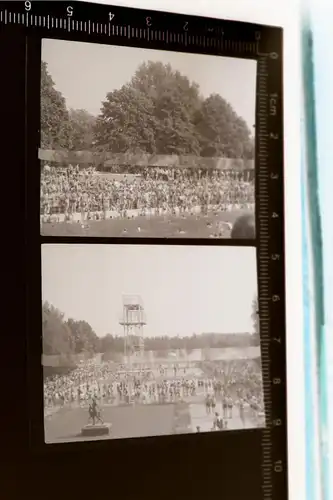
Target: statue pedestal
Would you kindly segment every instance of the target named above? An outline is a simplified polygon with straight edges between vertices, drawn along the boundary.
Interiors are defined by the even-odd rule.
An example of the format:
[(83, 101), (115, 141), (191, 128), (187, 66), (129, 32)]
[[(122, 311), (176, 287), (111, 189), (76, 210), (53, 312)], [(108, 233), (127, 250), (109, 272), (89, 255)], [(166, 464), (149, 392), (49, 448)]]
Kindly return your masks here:
[(90, 424), (87, 425), (81, 429), (81, 436), (86, 437), (92, 437), (110, 435), (111, 431), (112, 424), (108, 423), (103, 423), (105, 424), (98, 424), (94, 425)]

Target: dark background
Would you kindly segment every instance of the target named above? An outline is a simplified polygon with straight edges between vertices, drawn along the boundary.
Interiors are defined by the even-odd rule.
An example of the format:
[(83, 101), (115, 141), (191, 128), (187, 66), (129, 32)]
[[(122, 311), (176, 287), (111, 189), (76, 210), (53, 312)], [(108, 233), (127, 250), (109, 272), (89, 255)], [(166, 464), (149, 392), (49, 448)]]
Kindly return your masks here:
[[(2, 168), (3, 197), (2, 232), (2, 246), (5, 252), (2, 258), (5, 279), (4, 292), (1, 356), (1, 452), (0, 494), (2, 498), (81, 498), (120, 496), (124, 499), (159, 498), (205, 498), (220, 496), (226, 499), (262, 499), (262, 455), (260, 430), (129, 440), (99, 444), (93, 443), (74, 446), (60, 445), (38, 450), (31, 438), (37, 436), (32, 422), (32, 413), (38, 412), (42, 404), (42, 383), (39, 392), (29, 390), (28, 355), (30, 367), (37, 362), (39, 372), (41, 350), (28, 348), (30, 339), (34, 339), (33, 346), (42, 345), (34, 332), (27, 325), (39, 322), (38, 316), (27, 324), (27, 316), (35, 316), (35, 310), (28, 311), (27, 276), (40, 282), (40, 271), (32, 278), (32, 257), (26, 244), (30, 229), (26, 221), (26, 195), (31, 186), (25, 175), (30, 165), (25, 165), (26, 151), (26, 132), (25, 113), (26, 95), (32, 82), (26, 80), (27, 44), (24, 30), (17, 26), (0, 26), (1, 100), (4, 112), (1, 144), (4, 157)], [(37, 186), (32, 194), (40, 196)]]

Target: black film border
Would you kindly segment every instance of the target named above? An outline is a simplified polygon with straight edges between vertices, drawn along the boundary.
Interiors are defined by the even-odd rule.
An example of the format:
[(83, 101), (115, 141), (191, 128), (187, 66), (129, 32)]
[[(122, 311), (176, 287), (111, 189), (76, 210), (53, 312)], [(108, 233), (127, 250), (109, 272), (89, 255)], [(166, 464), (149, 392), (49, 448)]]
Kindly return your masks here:
[(14, 25), (25, 32), (26, 36), (55, 38), (121, 45), (147, 47), (157, 49), (256, 59), (258, 64), (257, 75), (256, 144), (256, 206), (258, 257), (259, 302), (262, 362), (267, 427), (262, 432), (262, 451), (263, 497), (268, 500), (287, 496), (286, 417), (286, 349), (285, 304), (284, 219), (283, 130), (283, 53), (282, 32), (280, 28), (182, 15), (77, 2), (19, 2), (3, 2), (0, 6), (0, 25)]

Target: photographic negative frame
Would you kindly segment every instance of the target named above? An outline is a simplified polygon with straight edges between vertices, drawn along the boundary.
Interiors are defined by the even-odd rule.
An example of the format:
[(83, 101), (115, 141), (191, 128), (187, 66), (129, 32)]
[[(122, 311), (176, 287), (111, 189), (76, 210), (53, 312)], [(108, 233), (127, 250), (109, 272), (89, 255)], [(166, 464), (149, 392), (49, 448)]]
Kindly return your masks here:
[[(42, 246), (42, 290), (44, 397), (44, 427), (46, 443), (82, 442), (91, 439), (125, 439), (205, 432), (265, 428), (265, 414), (261, 362), (256, 251), (255, 247), (203, 246), (46, 244)], [(67, 331), (74, 340), (79, 335), (79, 344), (85, 343), (80, 331), (95, 345), (95, 355), (87, 357), (84, 349), (67, 356), (66, 342), (58, 356), (49, 348), (62, 346)], [(67, 373), (66, 368), (70, 360), (74, 369)], [(70, 416), (63, 415), (61, 410), (67, 408)]]
[[(39, 155), (41, 166), (41, 233), (45, 236), (81, 236), (187, 238), (230, 238), (255, 239), (255, 142), (256, 60), (107, 45), (82, 43), (65, 40), (42, 39), (41, 99), (41, 141)], [(65, 108), (52, 97), (61, 86), (67, 96), (68, 120)], [(242, 231), (235, 220), (252, 219), (253, 227), (248, 232)], [(75, 151), (55, 150), (64, 144)], [(75, 82), (80, 82), (80, 93), (75, 90)], [(52, 87), (50, 78), (58, 82), (57, 87)], [(54, 119), (57, 113), (65, 118)]]
[[(260, 498), (278, 498), (286, 493), (287, 464), (286, 455), (285, 367), (285, 336), (283, 168), (283, 153), (282, 30), (278, 28), (180, 15), (77, 3), (73, 6), (61, 2), (33, 4), (26, 2), (1, 6), (2, 35), (9, 43), (16, 36), (16, 49), (25, 62), (25, 67), (15, 68), (26, 82), (25, 109), (19, 112), (25, 127), (25, 168), (24, 172), (26, 209), (27, 311), (27, 362), (29, 386), (29, 447), (39, 457), (50, 457), (58, 463), (66, 456), (76, 457), (82, 467), (87, 457), (92, 455), (100, 467), (111, 451), (118, 459), (111, 465), (124, 483), (127, 476), (124, 471), (129, 453), (137, 465), (142, 456), (163, 456), (168, 469), (178, 469), (174, 474), (175, 482), (184, 478), (184, 463), (189, 464), (186, 475), (189, 479), (193, 475), (192, 458), (199, 448), (201, 458), (196, 470), (210, 470), (212, 476), (219, 477), (222, 460), (224, 489), (236, 498), (247, 494)], [(257, 61), (256, 123), (255, 148), (256, 238), (234, 240), (229, 239), (173, 238), (162, 239), (126, 237), (126, 244), (137, 245), (161, 244), (166, 245), (253, 246), (257, 249), (260, 325), (263, 383), (267, 426), (263, 429), (215, 434), (204, 433), (195, 436), (181, 435), (85, 443), (45, 445), (43, 433), (43, 377), (40, 359), (42, 348), (41, 318), (40, 314), (41, 286), (36, 276), (40, 276), (41, 262), (41, 245), (51, 243), (63, 244), (124, 243), (124, 238), (61, 236), (41, 236), (40, 231), (40, 166), (38, 152), (40, 141), (40, 124), (39, 119), (40, 95), (41, 40), (48, 38), (117, 46), (127, 46), (230, 57), (249, 58)], [(242, 470), (246, 488), (232, 480), (238, 470)], [(155, 486), (160, 476), (158, 464), (152, 464)], [(195, 479), (195, 487), (207, 492), (206, 484)], [(213, 493), (218, 484), (214, 479), (207, 489)], [(180, 453), (178, 467), (171, 467), (172, 460)], [(22, 164), (16, 154), (17, 169), (22, 172)], [(229, 450), (226, 457), (221, 457), (220, 449)], [(251, 455), (237, 451), (251, 448)], [(134, 495), (129, 485), (126, 494)], [(97, 474), (96, 465), (90, 465)], [(207, 465), (207, 457), (213, 457)]]
[[(255, 89), (250, 90), (251, 98), (256, 107), (254, 125), (255, 129), (254, 140), (254, 161), (240, 158), (232, 159), (227, 152), (228, 157), (206, 157), (186, 155), (177, 156), (173, 154), (169, 155), (150, 154), (145, 156), (141, 154), (130, 154), (130, 161), (124, 153), (119, 153), (117, 159), (107, 152), (102, 154), (113, 164), (116, 162), (121, 163), (120, 170), (128, 173), (128, 161), (138, 162), (138, 172), (151, 161), (151, 168), (145, 168), (155, 174), (158, 169), (159, 161), (172, 174), (176, 169), (167, 166), (168, 161), (183, 167), (182, 172), (187, 171), (194, 172), (198, 168), (187, 168), (192, 163), (196, 167), (202, 160), (206, 167), (203, 172), (215, 172), (225, 177), (229, 177), (228, 165), (232, 165), (232, 170), (244, 180), (247, 176), (256, 182), (253, 189), (245, 187), (245, 196), (240, 197), (228, 188), (224, 194), (215, 193), (214, 205), (207, 205), (209, 201), (205, 199), (205, 194), (194, 190), (196, 200), (193, 207), (181, 206), (184, 202), (180, 187), (176, 199), (162, 196), (158, 203), (158, 208), (150, 208), (155, 204), (141, 199), (139, 205), (133, 205), (131, 198), (128, 206), (139, 206), (139, 209), (127, 209), (126, 201), (107, 199), (108, 208), (114, 208), (110, 211), (104, 208), (104, 202), (99, 200), (99, 210), (90, 212), (91, 203), (83, 201), (84, 193), (77, 195), (77, 199), (73, 201), (76, 213), (71, 215), (71, 202), (68, 198), (68, 209), (63, 208), (65, 201), (57, 198), (55, 210), (50, 219), (50, 211), (52, 204), (51, 200), (40, 201), (40, 209), (42, 233), (45, 237), (56, 235), (63, 237), (67, 234), (69, 238), (80, 235), (84, 239), (90, 235), (96, 237), (123, 237), (132, 238), (157, 237), (184, 238), (188, 239), (201, 238), (223, 239), (224, 243), (230, 238), (235, 219), (244, 213), (245, 217), (249, 212), (251, 219), (251, 228), (247, 233), (234, 227), (235, 238), (244, 240), (256, 239), (256, 229), (258, 225), (258, 212), (252, 203), (233, 203), (233, 201), (253, 201), (253, 194), (256, 193), (256, 199), (267, 197), (269, 179), (265, 178), (267, 171), (268, 147), (271, 153), (270, 158), (280, 163), (282, 151), (281, 147), (282, 142), (280, 133), (271, 132), (267, 135), (267, 125), (263, 118), (265, 114), (273, 119), (276, 115), (278, 102), (275, 93), (269, 89), (270, 81), (269, 75), (273, 75), (272, 71), (268, 71), (267, 63), (273, 68), (278, 66), (278, 52), (266, 51), (263, 32), (252, 27), (252, 33), (244, 33), (241, 40), (228, 39), (226, 33), (222, 33), (222, 27), (211, 21), (212, 26), (204, 28), (200, 39), (200, 31), (195, 31), (195, 22), (193, 28), (193, 35), (188, 31), (188, 27), (180, 34), (170, 34), (161, 30), (153, 31), (132, 27), (130, 31), (114, 24), (110, 24), (110, 37), (108, 33), (109, 27), (95, 25), (90, 21), (75, 21), (74, 25), (69, 19), (63, 21), (54, 16), (54, 21), (49, 17), (40, 23), (50, 27), (41, 31), (41, 35), (45, 32), (45, 43), (57, 44), (56, 39), (63, 44), (69, 41), (74, 42), (80, 41), (77, 31), (72, 32), (72, 26), (77, 27), (78, 31), (86, 29), (90, 34), (87, 40), (86, 31), (81, 41), (97, 42), (94, 47), (100, 46), (106, 48), (105, 40), (112, 49), (116, 48), (129, 51), (133, 50), (134, 58), (138, 47), (143, 51), (141, 57), (143, 61), (148, 61), (150, 52), (145, 53), (145, 49), (153, 49), (154, 54), (158, 51), (169, 56), (169, 62), (173, 63), (171, 55), (176, 54), (177, 56), (189, 54), (193, 57), (198, 56), (202, 57), (207, 56), (213, 68), (214, 56), (218, 56), (216, 62), (223, 59), (240, 63), (253, 61), (257, 65)], [(40, 130), (39, 115), (43, 120), (43, 113), (39, 102), (39, 113), (30, 117), (35, 121), (29, 128), (32, 135), (29, 142), (31, 146), (31, 156), (30, 161), (36, 163), (36, 171), (40, 172), (41, 162), (44, 166), (48, 160), (56, 159), (55, 165), (64, 160), (60, 150), (52, 156), (52, 152), (41, 150), (41, 134)], [(58, 51), (55, 44), (55, 50), (51, 51), (53, 60), (59, 60), (60, 46)], [(65, 217), (73, 219), (80, 224), (65, 224), (63, 221)], [(238, 80), (246, 79), (246, 73), (238, 71)], [(35, 92), (33, 99), (37, 99), (37, 88), (41, 83), (36, 81), (34, 86)], [(73, 154), (64, 161), (73, 160), (74, 165), (78, 155)], [(211, 40), (204, 37), (204, 33), (215, 33)], [(259, 43), (263, 53), (263, 57), (258, 59)], [(247, 118), (246, 127), (249, 131), (251, 118)], [(223, 178), (222, 183), (229, 182), (233, 185), (233, 180)], [(43, 225), (43, 213), (48, 221), (47, 226)], [(208, 199), (210, 194), (212, 182), (208, 188)], [(200, 59), (200, 65), (205, 64), (205, 59)], [(140, 40), (140, 45), (135, 42), (137, 36)], [(60, 38), (60, 23), (63, 31)], [(209, 209), (209, 218), (204, 212)], [(251, 112), (247, 111), (247, 117), (251, 116)], [(271, 177), (277, 174), (271, 171)], [(82, 197), (82, 205), (78, 199)], [(268, 103), (267, 95), (271, 96)], [(272, 37), (268, 36), (271, 44)], [(186, 48), (185, 53), (180, 50)], [(276, 83), (272, 82), (272, 89)], [(94, 221), (95, 215), (99, 219)], [(173, 185), (172, 179), (168, 182)], [(253, 212), (256, 217), (253, 221)], [(195, 59), (194, 66), (198, 64)], [(142, 208), (145, 215), (140, 212)], [(271, 178), (276, 181), (281, 179)], [(52, 34), (52, 40), (48, 40)], [(183, 209), (182, 218), (180, 213)], [(112, 19), (113, 23), (116, 13)], [(245, 167), (251, 164), (250, 168)], [(250, 194), (246, 192), (250, 189)], [(40, 91), (38, 96), (40, 100)]]

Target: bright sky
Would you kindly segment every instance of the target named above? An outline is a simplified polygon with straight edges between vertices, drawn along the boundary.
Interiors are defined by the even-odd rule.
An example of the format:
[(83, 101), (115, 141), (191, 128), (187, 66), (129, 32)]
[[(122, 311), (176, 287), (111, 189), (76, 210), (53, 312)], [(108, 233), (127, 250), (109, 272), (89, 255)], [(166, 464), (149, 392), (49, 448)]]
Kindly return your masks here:
[(256, 61), (251, 60), (175, 52), (87, 43), (50, 39), (44, 39), (42, 43), (42, 60), (48, 63), (48, 68), (57, 88), (66, 99), (68, 108), (84, 109), (95, 115), (99, 114), (101, 103), (105, 98), (107, 93), (119, 88), (125, 83), (129, 81), (140, 64), (149, 61), (160, 61), (164, 63), (170, 63), (172, 67), (200, 85), (202, 95), (206, 97), (213, 93), (218, 93), (230, 103), (234, 109), (247, 123), (252, 133), (255, 118)]
[(257, 293), (256, 250), (250, 247), (226, 247), (182, 246), (63, 244), (42, 246), (42, 297), (47, 301), (62, 311), (67, 317), (87, 321), (99, 336), (109, 333), (122, 335), (122, 327), (118, 324), (122, 309), (122, 294), (141, 295), (147, 318), (147, 325), (144, 331), (145, 336), (172, 335), (186, 336), (195, 333), (241, 333), (253, 331), (251, 316), (253, 299)]

